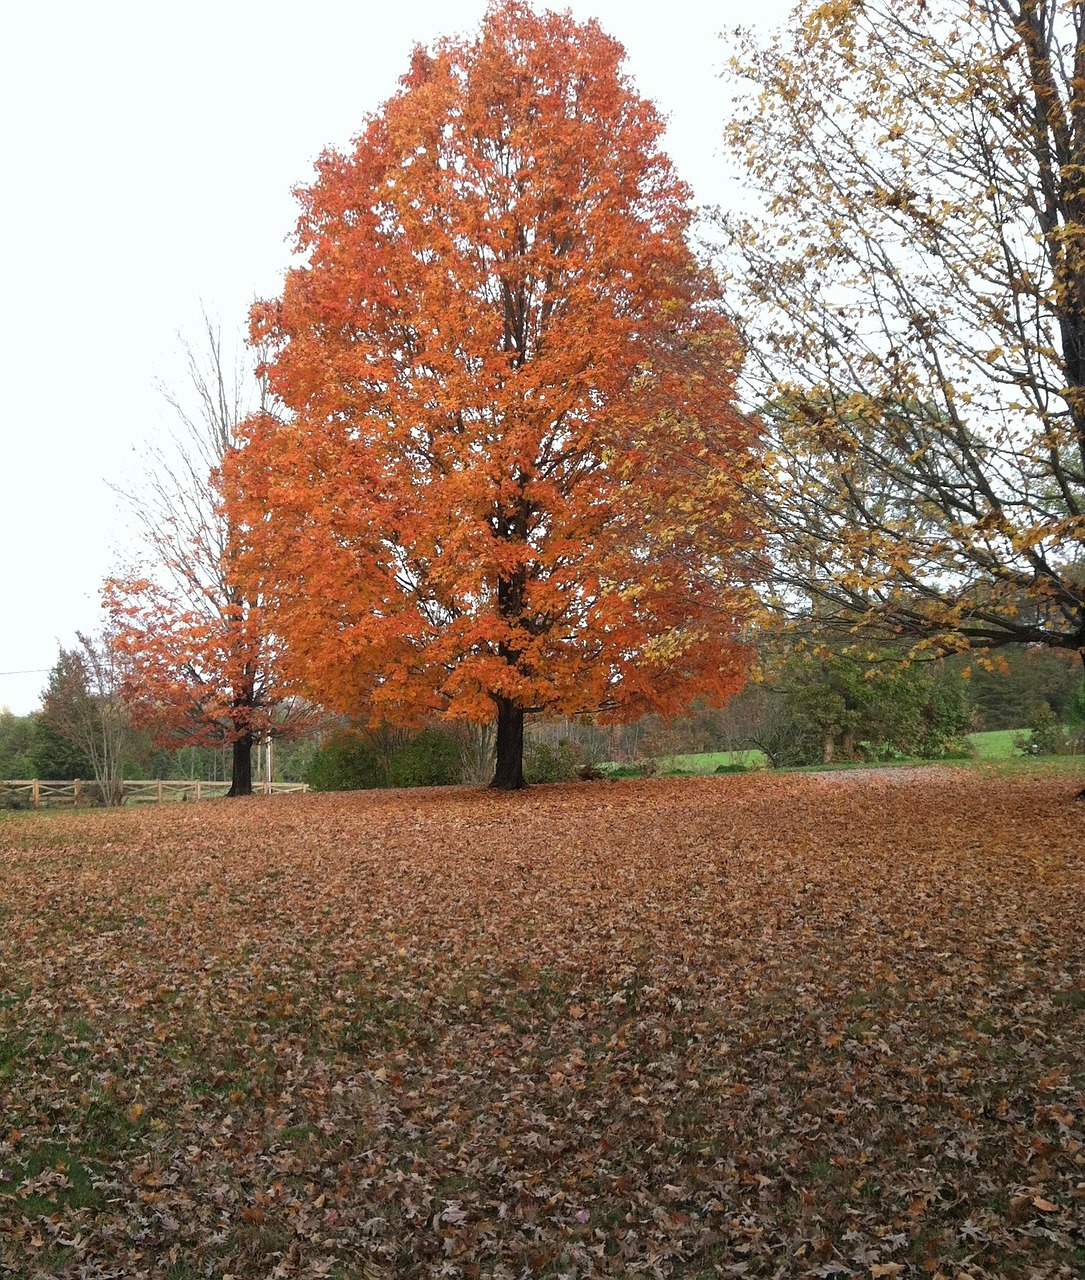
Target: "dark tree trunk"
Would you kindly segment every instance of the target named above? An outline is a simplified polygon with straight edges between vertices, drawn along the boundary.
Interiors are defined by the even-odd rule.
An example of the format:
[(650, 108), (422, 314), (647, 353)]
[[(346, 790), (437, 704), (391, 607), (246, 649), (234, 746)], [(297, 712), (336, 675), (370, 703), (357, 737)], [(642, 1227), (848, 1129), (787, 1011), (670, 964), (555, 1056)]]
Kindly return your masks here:
[(232, 750), (231, 787), (227, 793), (228, 797), (252, 796), (252, 748), (253, 742), (251, 733), (245, 732), (234, 740)]
[[(1079, 637), (1082, 642), (1081, 648), (1079, 650), (1083, 665), (1085, 668), (1085, 634)], [(1085, 788), (1077, 793), (1076, 799), (1079, 801), (1085, 801)]]
[(526, 786), (523, 771), (524, 709), (505, 698), (495, 698), (497, 706), (496, 767), (491, 788), (507, 791), (522, 789)]

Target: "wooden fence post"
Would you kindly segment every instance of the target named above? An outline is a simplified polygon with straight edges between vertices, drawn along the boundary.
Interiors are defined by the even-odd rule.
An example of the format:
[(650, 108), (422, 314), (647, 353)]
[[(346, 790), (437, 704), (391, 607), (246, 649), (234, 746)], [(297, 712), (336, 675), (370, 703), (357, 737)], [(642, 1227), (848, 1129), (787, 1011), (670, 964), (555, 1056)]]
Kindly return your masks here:
[(40, 807), (40, 781), (36, 778), (32, 780), (32, 805), (35, 810)]
[(200, 801), (201, 797), (201, 782), (198, 778), (195, 782), (195, 797), (196, 801)]
[(163, 783), (161, 779), (157, 779), (157, 802), (160, 806), (163, 802)]
[(74, 806), (79, 808), (83, 784), (81, 779), (75, 779), (73, 788), (74, 798)]

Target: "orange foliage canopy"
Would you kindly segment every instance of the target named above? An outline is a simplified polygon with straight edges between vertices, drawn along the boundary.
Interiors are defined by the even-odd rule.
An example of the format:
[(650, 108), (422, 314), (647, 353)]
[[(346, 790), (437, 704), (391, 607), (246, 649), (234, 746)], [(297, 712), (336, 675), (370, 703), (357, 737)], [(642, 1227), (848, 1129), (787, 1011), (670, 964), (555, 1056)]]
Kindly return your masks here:
[[(181, 745), (231, 746), (233, 755), (231, 796), (251, 794), (251, 745), (271, 733), (285, 738), (299, 735), (314, 721), (313, 709), (295, 699), (280, 674), (280, 646), (268, 629), (259, 593), (242, 589), (234, 574), (229, 528), (191, 497), (182, 515), (198, 513), (207, 518), (186, 528), (179, 516), (162, 523), (150, 541), (158, 578), (132, 576), (106, 580), (102, 599), (110, 618), (110, 643), (124, 673), (123, 687), (134, 724), (150, 731), (157, 745), (169, 748)], [(216, 485), (213, 475), (204, 488), (203, 497), (213, 494)]]
[(735, 638), (744, 611), (743, 581), (751, 543), (737, 488), (755, 443), (752, 427), (732, 406), (739, 346), (717, 303), (715, 282), (686, 245), (690, 194), (658, 147), (663, 123), (622, 74), (623, 49), (598, 27), (514, 2), (492, 4), (477, 38), (417, 50), (398, 93), (365, 124), (351, 155), (323, 153), (314, 184), (300, 190), (299, 254), (280, 299), (253, 308), (253, 338), (269, 345), (268, 376), (290, 419), (256, 418), (227, 475), (227, 498), (265, 580), (292, 669), (327, 706), (405, 721), (437, 712), (481, 721), (505, 710), (677, 711), (695, 695), (720, 701), (742, 681), (743, 657)]
[(274, 655), (263, 631), (259, 607), (239, 596), (194, 583), (188, 594), (146, 578), (108, 579), (103, 596), (115, 629), (114, 644), (128, 666), (126, 687), (136, 724), (151, 730), (158, 744), (169, 747), (181, 744), (218, 746), (264, 736), (272, 726), (282, 694), (275, 682)]

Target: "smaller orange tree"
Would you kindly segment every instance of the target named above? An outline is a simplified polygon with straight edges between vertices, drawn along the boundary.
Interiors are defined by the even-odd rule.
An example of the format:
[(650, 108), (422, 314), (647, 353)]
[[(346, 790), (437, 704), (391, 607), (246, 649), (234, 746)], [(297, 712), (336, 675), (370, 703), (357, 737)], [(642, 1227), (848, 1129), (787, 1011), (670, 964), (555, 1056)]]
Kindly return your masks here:
[(310, 722), (310, 709), (291, 694), (282, 677), (279, 645), (270, 632), (259, 582), (242, 579), (233, 524), (222, 503), (220, 466), (237, 446), (238, 425), (245, 415), (236, 377), (231, 381), (223, 370), (219, 333), (208, 323), (206, 356), (202, 361), (189, 349), (190, 376), (198, 411), (191, 415), (176, 398), (168, 397), (185, 429), (178, 460), (157, 459), (157, 470), (138, 499), (131, 499), (144, 534), (145, 570), (106, 580), (103, 599), (110, 618), (110, 643), (123, 659), (124, 689), (134, 724), (151, 732), (157, 746), (229, 746), (232, 750), (230, 797), (252, 794), (252, 745), (272, 733), (288, 736), (299, 732)]
[(289, 271), (282, 297), (253, 309), (252, 336), (270, 350), (265, 372), (288, 417), (256, 416), (227, 471), (227, 506), (248, 547), (250, 571), (265, 583), (291, 671), (325, 706), (402, 722), (436, 714), (497, 723), (495, 787), (522, 787), (523, 716), (529, 711), (600, 712), (613, 716), (677, 712), (695, 697), (719, 702), (741, 683), (745, 663), (739, 642), (752, 542), (740, 499), (741, 481), (756, 443), (750, 422), (733, 407), (739, 346), (718, 305), (716, 282), (689, 248), (690, 194), (659, 147), (663, 125), (653, 107), (635, 93), (622, 71), (623, 50), (597, 26), (507, 0), (490, 6), (478, 37), (417, 50), (398, 94), (366, 122), (351, 155), (324, 153), (314, 184), (302, 190), (297, 246), (306, 261)]

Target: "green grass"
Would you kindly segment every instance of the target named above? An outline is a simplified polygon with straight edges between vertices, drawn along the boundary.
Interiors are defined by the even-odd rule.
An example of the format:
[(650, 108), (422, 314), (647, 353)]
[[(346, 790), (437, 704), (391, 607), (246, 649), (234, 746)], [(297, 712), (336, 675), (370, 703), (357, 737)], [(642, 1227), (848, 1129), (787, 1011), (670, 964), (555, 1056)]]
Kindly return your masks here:
[(717, 768), (739, 766), (746, 769), (767, 768), (768, 762), (767, 758), (761, 751), (751, 750), (749, 751), (727, 751), (687, 754), (659, 757), (656, 762), (660, 773), (665, 775), (684, 774), (703, 775), (714, 774)]
[[(974, 733), (967, 739), (975, 752), (971, 758), (922, 759), (915, 757), (904, 757), (885, 760), (839, 760), (830, 765), (814, 764), (782, 770), (778, 772), (814, 772), (843, 769), (944, 764), (957, 766), (994, 765), (1004, 772), (1078, 772), (1085, 764), (1081, 756), (1036, 757), (1027, 755), (1014, 746), (1014, 740), (1028, 731), (1021, 728)], [(760, 750), (676, 754), (654, 757), (656, 776), (708, 776), (718, 772), (765, 769), (770, 767), (768, 759)], [(641, 772), (636, 766), (607, 763), (601, 767), (611, 776), (626, 777)]]
[(1014, 745), (1014, 739), (1028, 731), (1010, 729), (976, 733), (971, 734), (969, 739), (974, 748), (976, 760), (1007, 760), (1023, 758), (1023, 754)]
[(970, 739), (975, 749), (972, 763), (1005, 775), (1021, 774), (1044, 775), (1079, 775), (1085, 772), (1085, 757), (1077, 755), (1032, 756), (1021, 751), (1014, 746), (1014, 738), (1027, 734), (1027, 730), (1001, 730), (972, 734)]
[[(105, 1198), (93, 1185), (91, 1171), (66, 1148), (55, 1144), (44, 1144), (20, 1157), (16, 1154), (11, 1167), (0, 1171), (0, 1195), (18, 1203), (20, 1213), (31, 1219), (49, 1216), (56, 1213), (61, 1206), (69, 1206), (77, 1209), (101, 1207)], [(44, 1183), (40, 1190), (29, 1189), (36, 1179)]]
[[(758, 750), (724, 751), (663, 755), (650, 758), (656, 776), (666, 777), (679, 776), (708, 776), (717, 773), (734, 773), (769, 768), (768, 758)], [(631, 764), (611, 761), (602, 763), (599, 767), (609, 777), (615, 779), (644, 776), (644, 760)]]

